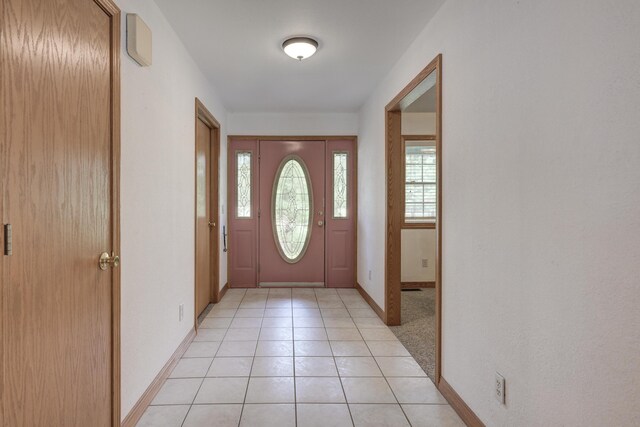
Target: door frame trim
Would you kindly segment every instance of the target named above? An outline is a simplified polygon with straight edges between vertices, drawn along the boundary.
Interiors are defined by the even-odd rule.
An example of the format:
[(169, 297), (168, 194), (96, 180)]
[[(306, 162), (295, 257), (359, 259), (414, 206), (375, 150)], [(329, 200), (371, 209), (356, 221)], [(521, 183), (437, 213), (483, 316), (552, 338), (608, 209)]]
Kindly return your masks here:
[(401, 322), (401, 233), (403, 227), (404, 215), (402, 179), (403, 152), (400, 103), (405, 97), (433, 72), (437, 72), (436, 85), (436, 125), (437, 205), (435, 229), (436, 233), (436, 274), (435, 281), (436, 297), (435, 318), (436, 322), (435, 363), (435, 383), (439, 388), (441, 379), (442, 307), (442, 118), (442, 53), (438, 55), (385, 106), (385, 163), (387, 168), (386, 183), (386, 203), (385, 262), (385, 324), (398, 326)]
[(196, 283), (197, 258), (196, 254), (197, 238), (197, 136), (198, 119), (202, 121), (210, 128), (211, 160), (211, 168), (215, 167), (215, 171), (211, 170), (210, 181), (215, 180), (216, 186), (210, 184), (210, 210), (216, 225), (214, 228), (214, 238), (210, 238), (210, 247), (212, 256), (210, 261), (211, 265), (211, 271), (216, 273), (210, 275), (211, 280), (210, 287), (210, 303), (218, 303), (220, 294), (219, 285), (220, 278), (219, 271), (219, 250), (220, 246), (219, 237), (219, 200), (220, 166), (220, 138), (221, 128), (220, 124), (213, 115), (200, 100), (196, 96), (195, 101), (194, 134), (194, 245), (194, 329), (198, 331), (197, 294)]
[(352, 140), (357, 141), (357, 135), (321, 135), (317, 136), (311, 135), (298, 135), (300, 136), (292, 135), (285, 136), (269, 135), (266, 136), (262, 135), (228, 135), (228, 140), (234, 139), (241, 140), (250, 140), (281, 141), (317, 141), (340, 140)]
[[(353, 188), (355, 192), (354, 205), (354, 211), (355, 223), (354, 236), (356, 244), (354, 246), (354, 260), (355, 282), (352, 288), (357, 288), (358, 256), (358, 248), (357, 241), (358, 229), (357, 225), (358, 211), (358, 135), (265, 135), (227, 135), (227, 147), (231, 147), (231, 140), (255, 140), (258, 145), (260, 140), (269, 141), (324, 141), (326, 143), (331, 140), (353, 140), (354, 144), (354, 173)], [(229, 174), (234, 165), (231, 155), (228, 155), (228, 169), (227, 174)], [(228, 219), (231, 212), (231, 197), (228, 198), (226, 210)], [(227, 256), (227, 271), (231, 272), (231, 256)], [(256, 275), (256, 289), (260, 288), (259, 283), (259, 272)], [(324, 268), (326, 280), (327, 258), (325, 252), (325, 264)], [(229, 193), (230, 180), (227, 180), (227, 193)], [(227, 236), (230, 236), (230, 227), (227, 230)], [(259, 150), (257, 150), (257, 154), (259, 157)], [(256, 169), (259, 170), (259, 164)], [(255, 238), (259, 239), (259, 235)], [(257, 250), (259, 245), (256, 245)]]
[[(121, 11), (113, 0), (93, 0), (107, 14), (111, 22), (111, 59), (111, 149), (111, 221), (112, 253), (121, 254), (120, 217), (120, 172), (121, 150), (121, 83), (120, 79), (121, 33)], [(111, 329), (112, 373), (112, 420), (111, 424), (115, 427), (121, 425), (121, 268), (112, 268)]]

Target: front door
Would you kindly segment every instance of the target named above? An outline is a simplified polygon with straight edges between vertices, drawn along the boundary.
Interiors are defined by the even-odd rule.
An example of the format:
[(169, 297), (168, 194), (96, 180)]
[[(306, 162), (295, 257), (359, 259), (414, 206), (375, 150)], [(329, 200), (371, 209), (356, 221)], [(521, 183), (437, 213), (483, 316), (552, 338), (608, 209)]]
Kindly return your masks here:
[[(119, 114), (116, 92), (119, 47), (115, 44), (119, 33), (119, 14), (112, 2), (98, 0), (3, 0), (0, 27), (0, 166), (2, 194), (0, 205), (4, 226), (3, 241), (5, 248), (1, 263), (0, 424), (7, 426), (109, 426), (121, 422), (112, 407), (118, 405), (113, 360), (117, 337), (117, 323), (112, 317), (112, 304), (119, 304), (114, 253), (118, 247), (117, 224), (117, 127), (113, 126), (113, 114)], [(102, 253), (104, 270), (98, 266)]]
[(259, 254), (258, 281), (260, 286), (325, 286), (325, 235), (324, 231), (325, 209), (325, 141), (272, 141), (264, 140), (259, 142)]

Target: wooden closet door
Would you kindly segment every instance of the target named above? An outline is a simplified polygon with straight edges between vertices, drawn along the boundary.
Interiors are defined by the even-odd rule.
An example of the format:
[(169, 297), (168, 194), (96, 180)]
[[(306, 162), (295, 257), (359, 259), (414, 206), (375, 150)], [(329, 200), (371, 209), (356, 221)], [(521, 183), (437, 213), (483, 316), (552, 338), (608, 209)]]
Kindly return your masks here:
[(114, 141), (112, 114), (119, 114), (113, 93), (113, 66), (119, 53), (111, 33), (120, 15), (111, 3), (104, 7), (91, 0), (3, 0), (0, 48), (0, 133), (2, 148), (3, 223), (11, 223), (13, 232), (12, 256), (2, 255), (1, 324), (2, 402), (0, 424), (6, 426), (112, 426), (112, 407), (117, 390), (113, 389), (112, 302), (113, 270), (98, 268), (99, 255), (114, 250), (112, 202), (114, 175), (113, 155)]

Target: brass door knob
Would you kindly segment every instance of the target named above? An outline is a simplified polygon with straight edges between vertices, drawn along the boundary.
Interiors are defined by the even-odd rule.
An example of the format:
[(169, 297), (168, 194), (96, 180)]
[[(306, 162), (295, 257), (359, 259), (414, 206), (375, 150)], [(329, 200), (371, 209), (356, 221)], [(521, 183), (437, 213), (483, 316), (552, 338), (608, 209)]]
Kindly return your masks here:
[(215, 222), (211, 222), (211, 220), (208, 224), (210, 228), (214, 228), (216, 225), (216, 223)]
[(119, 256), (115, 255), (110, 256), (107, 252), (103, 252), (100, 256), (99, 261), (99, 268), (102, 270), (106, 270), (110, 266), (113, 268), (118, 267), (120, 261)]
[(321, 220), (320, 219), (317, 223), (319, 227), (322, 227), (324, 224), (325, 223)]

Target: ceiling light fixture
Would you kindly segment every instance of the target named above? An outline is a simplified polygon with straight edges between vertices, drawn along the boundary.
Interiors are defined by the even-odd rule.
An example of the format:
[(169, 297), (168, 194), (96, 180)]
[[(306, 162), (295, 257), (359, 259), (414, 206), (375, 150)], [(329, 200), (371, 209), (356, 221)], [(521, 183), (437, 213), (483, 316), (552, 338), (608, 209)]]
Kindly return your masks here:
[(309, 37), (295, 37), (287, 39), (283, 42), (282, 47), (285, 53), (292, 58), (296, 59), (301, 61), (310, 57), (317, 51), (318, 45), (317, 41)]

